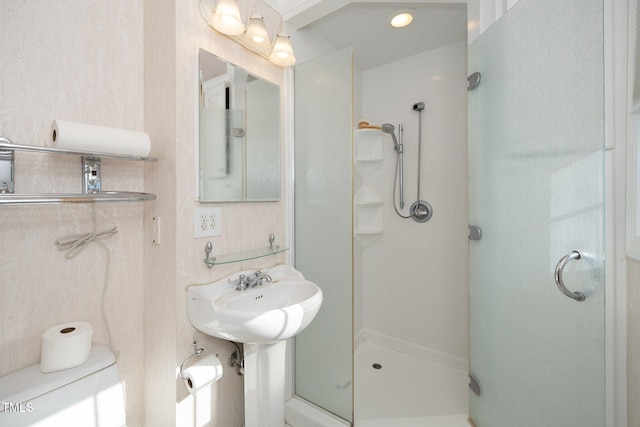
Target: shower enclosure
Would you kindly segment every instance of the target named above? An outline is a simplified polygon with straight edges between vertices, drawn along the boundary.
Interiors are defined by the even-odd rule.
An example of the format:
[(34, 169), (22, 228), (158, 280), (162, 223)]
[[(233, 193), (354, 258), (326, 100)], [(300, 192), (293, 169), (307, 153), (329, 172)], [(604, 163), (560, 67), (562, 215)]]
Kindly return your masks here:
[[(296, 67), (296, 266), (324, 289), (326, 298), (319, 320), (296, 339), (295, 393), (329, 415), (327, 423), (305, 424), (316, 426), (467, 426), (467, 412), (478, 427), (526, 427), (605, 426), (605, 338), (603, 5), (601, 0), (522, 0), (469, 47), (467, 72), (467, 41), (363, 72), (353, 68), (350, 48)], [(425, 100), (423, 193), (433, 206), (433, 218), (422, 224), (399, 218), (393, 211), (392, 183), (396, 159), (390, 136), (381, 132), (380, 167), (363, 178), (358, 170), (354, 125), (363, 116), (372, 124), (403, 123), (405, 160), (416, 158), (417, 118), (410, 105)], [(379, 212), (384, 227), (363, 239), (366, 230), (357, 228), (359, 208)], [(482, 74), (480, 86), (466, 94), (466, 76), (476, 71)], [(483, 230), (480, 240), (468, 240), (468, 224)], [(416, 176), (413, 161), (406, 161), (406, 177)], [(408, 194), (415, 194), (412, 180), (405, 180)], [(472, 375), (473, 392), (467, 390), (467, 373)], [(467, 139), (467, 98), (469, 111)]]
[[(296, 122), (295, 145), (296, 195), (296, 266), (325, 291), (325, 302), (332, 301), (332, 305), (324, 305), (313, 324), (295, 339), (295, 394), (333, 415), (335, 423), (354, 422), (359, 427), (381, 422), (399, 426), (397, 419), (454, 416), (466, 423), (467, 397), (467, 237), (466, 40), (380, 68), (363, 71), (354, 68), (351, 49), (342, 50), (295, 67)], [(354, 129), (362, 116), (377, 124), (402, 123), (404, 128), (405, 178), (407, 201), (402, 213), (408, 215), (417, 193), (420, 112), (411, 107), (424, 99), (422, 198), (433, 205), (434, 215), (427, 223), (397, 216), (393, 207), (394, 179), (397, 157), (391, 135), (380, 130)], [(307, 421), (293, 427), (317, 426)], [(459, 24), (465, 28), (464, 15)]]

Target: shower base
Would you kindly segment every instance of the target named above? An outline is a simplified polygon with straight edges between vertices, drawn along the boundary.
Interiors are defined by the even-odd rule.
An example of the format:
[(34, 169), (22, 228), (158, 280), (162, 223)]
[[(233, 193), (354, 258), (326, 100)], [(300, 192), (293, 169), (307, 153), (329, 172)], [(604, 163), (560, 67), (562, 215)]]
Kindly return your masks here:
[(371, 420), (360, 420), (356, 423), (356, 427), (387, 427), (391, 426), (396, 427), (470, 427), (471, 425), (468, 421), (467, 415), (461, 415), (437, 416), (414, 417), (408, 418), (383, 419)]
[[(366, 329), (357, 335), (354, 356), (354, 384), (355, 398), (354, 403), (355, 427), (470, 427), (468, 420), (468, 359), (421, 346)], [(348, 427), (349, 423), (322, 411), (295, 396), (286, 403), (287, 422), (286, 427)], [(379, 369), (374, 368), (374, 364), (379, 365)]]
[(355, 427), (469, 427), (467, 412), (468, 408), (468, 363), (467, 359), (418, 345), (373, 331), (367, 330), (357, 338), (355, 350), (354, 392), (355, 397), (354, 404)]

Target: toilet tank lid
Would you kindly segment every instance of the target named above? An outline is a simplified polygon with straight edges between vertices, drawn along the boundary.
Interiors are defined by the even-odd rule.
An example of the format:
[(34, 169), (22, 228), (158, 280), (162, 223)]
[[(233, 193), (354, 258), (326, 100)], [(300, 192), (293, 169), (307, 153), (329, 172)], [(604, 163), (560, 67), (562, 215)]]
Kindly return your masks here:
[[(114, 355), (106, 346), (93, 346), (88, 359), (84, 364), (76, 367), (49, 373), (41, 373), (39, 363), (25, 368), (2, 377), (0, 377), (0, 402), (23, 403), (89, 375), (114, 364), (116, 360)], [(4, 409), (0, 406), (0, 413)]]

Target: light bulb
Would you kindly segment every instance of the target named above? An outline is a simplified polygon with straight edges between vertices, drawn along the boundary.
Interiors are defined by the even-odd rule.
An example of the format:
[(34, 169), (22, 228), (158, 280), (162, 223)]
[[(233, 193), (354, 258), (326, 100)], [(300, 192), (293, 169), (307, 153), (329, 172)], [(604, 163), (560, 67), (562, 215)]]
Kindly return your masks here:
[(406, 13), (402, 13), (398, 15), (397, 15), (391, 20), (391, 24), (393, 27), (400, 28), (408, 25), (412, 22), (413, 18), (414, 17), (410, 14)]
[(388, 18), (388, 22), (392, 27), (397, 28), (402, 28), (407, 26), (412, 23), (413, 19), (417, 12), (413, 9), (406, 8), (404, 9), (400, 9), (393, 12)]

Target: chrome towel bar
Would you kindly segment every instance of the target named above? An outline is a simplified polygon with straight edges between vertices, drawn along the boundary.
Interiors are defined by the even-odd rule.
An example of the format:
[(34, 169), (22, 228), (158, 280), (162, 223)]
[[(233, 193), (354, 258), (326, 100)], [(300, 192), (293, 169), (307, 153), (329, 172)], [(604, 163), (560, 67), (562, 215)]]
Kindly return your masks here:
[[(156, 195), (148, 193), (112, 191), (101, 191), (101, 171), (100, 158), (106, 158), (151, 162), (157, 162), (157, 158), (151, 157), (132, 156), (128, 155), (65, 149), (15, 144), (9, 139), (5, 137), (0, 137), (0, 206), (31, 205), (76, 204), (111, 202), (136, 202), (152, 200), (156, 200)], [(15, 150), (41, 153), (81, 155), (82, 166), (83, 192), (79, 193), (20, 194), (14, 194), (15, 182), (15, 162), (14, 154)]]

